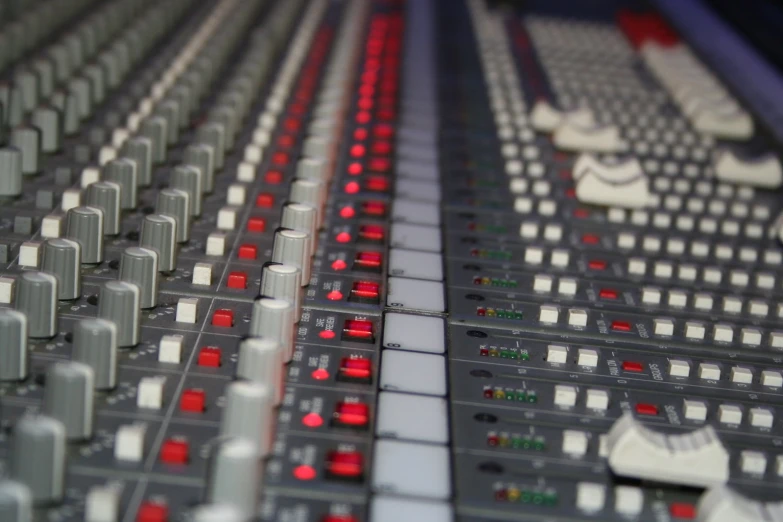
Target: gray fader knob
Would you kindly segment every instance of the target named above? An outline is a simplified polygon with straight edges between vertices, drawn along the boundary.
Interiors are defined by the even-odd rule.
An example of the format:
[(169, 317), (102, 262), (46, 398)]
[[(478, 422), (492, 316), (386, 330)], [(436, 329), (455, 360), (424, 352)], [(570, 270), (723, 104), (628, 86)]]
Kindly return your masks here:
[(200, 216), (202, 211), (203, 190), (202, 185), (203, 174), (199, 168), (188, 165), (178, 165), (171, 173), (169, 184), (171, 188), (179, 189), (188, 193), (190, 197), (190, 211), (192, 216)]
[(274, 240), (272, 256), (271, 261), (278, 263), (292, 265), (298, 267), (301, 271), (301, 282), (302, 286), (308, 286), (310, 281), (310, 239), (309, 235), (301, 231), (286, 229), (281, 229), (276, 232)]
[(103, 167), (102, 176), (103, 180), (113, 182), (121, 186), (121, 209), (133, 209), (137, 207), (138, 203), (138, 182), (137, 165), (135, 161), (128, 158), (118, 158), (109, 162)]
[(45, 414), (60, 421), (65, 426), (66, 438), (70, 441), (81, 441), (91, 439), (93, 431), (94, 401), (94, 374), (91, 366), (78, 362), (69, 361), (52, 363), (49, 368), (46, 375), (46, 383), (44, 395), (43, 410)]
[(254, 443), (258, 455), (263, 458), (270, 452), (275, 428), (275, 421), (273, 404), (274, 394), (270, 386), (248, 381), (237, 381), (228, 385), (225, 389), (225, 405), (221, 422), (221, 435), (228, 437), (237, 437), (244, 438)]
[(22, 194), (22, 157), (21, 153), (18, 149), (9, 147), (0, 148), (0, 196), (9, 197), (16, 197)]
[(317, 213), (315, 208), (306, 204), (296, 203), (289, 203), (283, 206), (281, 221), (281, 227), (308, 233), (310, 237), (311, 257), (317, 249)]
[(214, 189), (215, 173), (214, 156), (215, 154), (212, 146), (204, 143), (188, 145), (183, 154), (183, 164), (190, 165), (200, 168), (203, 174), (203, 183), (202, 188), (205, 193), (211, 193)]
[(41, 151), (45, 153), (54, 153), (59, 151), (61, 146), (63, 130), (62, 125), (62, 114), (53, 106), (44, 105), (35, 109), (32, 115), (32, 124), (40, 130), (41, 136)]
[(160, 191), (157, 198), (156, 213), (174, 218), (176, 222), (176, 241), (181, 244), (190, 240), (190, 224), (191, 219), (190, 204), (190, 196), (186, 191), (174, 188), (168, 188)]
[(57, 304), (58, 290), (58, 280), (54, 275), (42, 272), (29, 271), (23, 273), (17, 282), (16, 308), (28, 317), (28, 335), (32, 338), (50, 338), (56, 335), (58, 326)]
[(20, 126), (13, 129), (11, 135), (10, 144), (19, 150), (22, 156), (22, 173), (26, 175), (37, 174), (40, 170), (41, 133), (37, 128), (30, 126)]
[(70, 239), (55, 238), (44, 241), (43, 250), (41, 271), (57, 275), (59, 289), (58, 294), (58, 300), (71, 300), (79, 298), (82, 292), (81, 283), (81, 247), (79, 243)]
[(99, 390), (110, 390), (116, 388), (117, 372), (117, 329), (115, 323), (109, 320), (94, 318), (79, 320), (75, 325), (73, 332), (73, 345), (72, 360), (88, 365), (92, 368), (94, 375), (94, 389)]
[(192, 511), (188, 520), (191, 522), (245, 522), (248, 518), (234, 507), (226, 504), (211, 504), (199, 506)]
[(117, 342), (119, 347), (132, 347), (138, 345), (140, 333), (140, 294), (139, 287), (135, 284), (122, 281), (109, 281), (103, 285), (100, 292), (98, 310), (98, 317), (113, 321), (117, 327)]
[(128, 140), (124, 144), (122, 150), (122, 156), (130, 159), (136, 162), (137, 168), (137, 181), (139, 186), (149, 186), (152, 182), (152, 142), (147, 138), (139, 136)]
[(33, 518), (32, 494), (30, 488), (20, 482), (9, 480), (4, 480), (0, 482), (0, 520), (7, 522), (32, 522)]
[(283, 348), (277, 340), (271, 337), (256, 337), (246, 339), (240, 343), (236, 374), (238, 378), (269, 385), (274, 391), (274, 405), (277, 406), (282, 402), (284, 379), (283, 371), (284, 361)]
[(31, 491), (34, 504), (45, 505), (62, 501), (64, 490), (66, 459), (66, 432), (63, 423), (51, 417), (43, 415), (25, 415), (17, 421), (13, 434), (12, 450), (10, 454), (10, 474), (12, 478), (25, 484)]
[(103, 210), (94, 207), (82, 206), (69, 209), (67, 215), (66, 232), (65, 236), (68, 238), (78, 242), (81, 246), (81, 262), (84, 264), (97, 264), (103, 262)]
[(149, 215), (144, 218), (142, 223), (140, 239), (140, 246), (154, 250), (158, 253), (158, 270), (164, 272), (169, 272), (176, 269), (177, 254), (176, 239), (176, 221), (171, 216), (157, 215)]
[(285, 300), (268, 297), (258, 297), (253, 304), (250, 327), (250, 336), (255, 337), (261, 337), (273, 339), (278, 343), (282, 350), (284, 363), (290, 362), (293, 356), (294, 344), (294, 309), (292, 304)]
[(153, 308), (157, 305), (158, 283), (158, 256), (157, 252), (151, 249), (139, 247), (128, 247), (123, 253), (120, 261), (119, 276), (119, 280), (136, 284), (139, 288), (140, 292), (140, 308), (145, 309)]
[(0, 348), (0, 381), (22, 381), (28, 377), (29, 355), (27, 344), (28, 330), (27, 316), (19, 311), (5, 308), (0, 310)]
[(206, 500), (211, 503), (231, 506), (238, 511), (242, 516), (241, 520), (247, 520), (253, 516), (257, 505), (261, 482), (261, 473), (262, 467), (256, 447), (250, 440), (234, 437), (220, 440), (212, 450), (209, 464), (206, 491)]
[(263, 268), (262, 273), (261, 288), (260, 295), (281, 299), (291, 303), (294, 308), (295, 323), (299, 321), (301, 313), (301, 308), (300, 304), (301, 296), (301, 271), (297, 266), (272, 263), (266, 263)]
[(88, 206), (101, 209), (103, 213), (103, 235), (114, 236), (120, 233), (120, 222), (121, 188), (118, 184), (107, 181), (98, 181), (90, 184), (87, 188), (86, 202)]

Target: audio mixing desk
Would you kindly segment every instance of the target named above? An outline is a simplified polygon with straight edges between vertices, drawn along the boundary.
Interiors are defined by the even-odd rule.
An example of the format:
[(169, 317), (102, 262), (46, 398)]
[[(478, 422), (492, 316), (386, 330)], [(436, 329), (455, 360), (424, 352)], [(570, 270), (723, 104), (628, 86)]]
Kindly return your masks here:
[(620, 521), (783, 522), (783, 216), (781, 212), (783, 83), (779, 74), (699, 0), (530, 2), (501, 8), (477, 0), (0, 0), (0, 522), (535, 522)]

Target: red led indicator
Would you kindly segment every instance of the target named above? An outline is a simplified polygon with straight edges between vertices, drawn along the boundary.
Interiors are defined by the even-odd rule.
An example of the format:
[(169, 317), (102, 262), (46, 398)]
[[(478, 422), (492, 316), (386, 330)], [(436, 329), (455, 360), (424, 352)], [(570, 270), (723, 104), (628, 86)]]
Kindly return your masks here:
[(612, 289), (601, 289), (599, 293), (599, 297), (603, 299), (605, 299), (616, 300), (618, 297), (618, 292)]
[(629, 322), (625, 321), (613, 321), (611, 325), (612, 330), (616, 331), (627, 332), (631, 331), (631, 325)]
[(294, 477), (298, 480), (304, 481), (308, 481), (312, 480), (316, 478), (317, 474), (316, 470), (311, 466), (301, 465), (296, 467), (293, 471)]
[(363, 169), (362, 164), (357, 162), (353, 162), (351, 163), (350, 163), (347, 170), (350, 175), (358, 175), (362, 173)]
[(606, 262), (602, 260), (593, 260), (589, 261), (588, 266), (591, 270), (605, 270), (607, 266)]
[(317, 428), (323, 425), (323, 419), (320, 414), (314, 413), (307, 413), (302, 419), (302, 424), (310, 428)]
[(334, 331), (330, 330), (324, 330), (320, 332), (319, 333), (319, 337), (323, 339), (333, 339), (336, 335)]
[(355, 212), (354, 208), (349, 206), (346, 206), (341, 208), (339, 213), (342, 218), (347, 219), (353, 218), (355, 216)]
[(339, 291), (337, 290), (333, 290), (329, 292), (328, 292), (326, 296), (328, 300), (337, 301), (341, 300), (343, 298), (343, 294)]
[(595, 245), (599, 244), (600, 240), (599, 236), (595, 234), (584, 234), (582, 237), (582, 243), (584, 244), (591, 245)]
[(369, 241), (382, 241), (385, 236), (385, 231), (383, 226), (377, 225), (362, 225), (359, 230), (359, 236), (363, 239)]
[(352, 181), (345, 184), (344, 189), (345, 193), (350, 194), (355, 194), (359, 192), (360, 190), (360, 184), (354, 181)]
[(352, 239), (350, 233), (346, 232), (342, 232), (338, 234), (337, 233), (336, 240), (337, 242), (342, 243), (346, 243), (351, 241)]
[(644, 370), (644, 366), (642, 363), (634, 361), (625, 361), (621, 364), (624, 371), (633, 372), (641, 372)]
[(659, 411), (657, 406), (653, 404), (647, 403), (638, 403), (636, 406), (636, 412), (641, 415), (645, 415), (654, 416), (658, 415)]
[(311, 377), (314, 379), (319, 381), (328, 379), (330, 376), (327, 370), (322, 368), (318, 368), (311, 373)]
[(343, 260), (339, 259), (332, 262), (331, 266), (333, 270), (337, 271), (341, 271), (346, 269), (347, 267), (347, 263)]
[(376, 216), (381, 217), (385, 216), (387, 207), (385, 202), (381, 201), (373, 200), (362, 202), (361, 206), (363, 214), (370, 216)]

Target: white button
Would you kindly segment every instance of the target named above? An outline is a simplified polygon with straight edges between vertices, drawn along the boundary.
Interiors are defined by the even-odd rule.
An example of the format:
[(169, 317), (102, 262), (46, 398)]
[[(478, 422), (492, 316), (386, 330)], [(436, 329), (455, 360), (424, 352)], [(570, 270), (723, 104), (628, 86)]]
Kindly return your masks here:
[(588, 389), (586, 393), (586, 407), (589, 409), (604, 411), (608, 409), (609, 401), (609, 396), (607, 391), (595, 389)]
[(577, 363), (579, 366), (596, 367), (598, 363), (598, 354), (596, 350), (590, 349), (586, 349), (582, 348), (578, 350), (578, 358)]
[(196, 263), (193, 269), (192, 284), (197, 285), (210, 286), (212, 282), (212, 264), (208, 263)]
[(755, 474), (764, 474), (766, 470), (767, 462), (766, 456), (763, 453), (756, 451), (745, 450), (741, 452), (740, 465), (741, 468), (744, 473)]
[(163, 400), (163, 391), (166, 378), (159, 376), (147, 376), (141, 378), (138, 385), (137, 396), (137, 407), (141, 408), (145, 408), (158, 410), (162, 408)]
[(643, 249), (647, 252), (658, 252), (661, 247), (661, 242), (659, 238), (655, 237), (648, 236), (644, 238), (643, 245)]
[(533, 239), (537, 237), (539, 228), (538, 224), (534, 222), (525, 222), (520, 225), (519, 236), (526, 239)]
[(42, 243), (34, 241), (28, 241), (21, 244), (19, 248), (18, 261), (18, 265), (26, 267), (37, 268), (41, 263)]
[(749, 302), (749, 314), (759, 317), (766, 317), (769, 312), (769, 305), (767, 302), (756, 300), (754, 300)]
[(451, 496), (450, 454), (447, 448), (442, 446), (427, 445), (382, 439), (375, 442), (375, 462), (373, 467), (372, 486), (374, 491), (399, 495), (445, 500)]
[(389, 273), (402, 277), (439, 281), (443, 280), (443, 261), (440, 253), (425, 252), (410, 250), (399, 248), (394, 248), (390, 250), (388, 263)]
[(534, 278), (533, 290), (537, 292), (549, 292), (552, 290), (553, 278), (552, 276), (540, 274), (537, 274)]
[(735, 383), (749, 384), (752, 383), (753, 378), (753, 374), (751, 370), (747, 368), (734, 366), (731, 371), (731, 381)]
[(690, 363), (686, 361), (682, 360), (673, 359), (669, 361), (669, 375), (673, 377), (688, 377), (690, 373)]
[(585, 455), (587, 451), (588, 441), (587, 435), (584, 431), (570, 430), (564, 430), (563, 435), (562, 452), (577, 457), (581, 457)]
[(544, 253), (542, 249), (537, 247), (528, 247), (525, 252), (525, 262), (529, 264), (540, 265), (543, 261)]
[(414, 309), (435, 312), (443, 312), (445, 308), (444, 292), (443, 283), (435, 281), (430, 281), (411, 279), (399, 277), (389, 277), (387, 280), (387, 305), (392, 305), (404, 309)]
[(40, 232), (43, 238), (57, 238), (62, 237), (66, 216), (62, 215), (55, 215), (54, 214), (45, 216), (42, 220)]
[(562, 406), (571, 407), (576, 404), (577, 391), (576, 387), (568, 385), (555, 385), (555, 394), (554, 401), (555, 405)]
[(221, 257), (225, 255), (226, 243), (226, 238), (225, 234), (219, 233), (212, 233), (207, 237), (206, 250), (206, 255), (213, 256), (219, 256)]
[(446, 395), (446, 370), (444, 356), (429, 354), (386, 349), (382, 355), (380, 383), (379, 387), (383, 390), (425, 394), (429, 395), (442, 396)]
[(0, 277), (0, 303), (7, 304), (11, 304), (14, 294), (15, 283), (15, 279), (8, 277)]
[(747, 273), (743, 271), (735, 270), (731, 271), (729, 280), (730, 284), (734, 286), (743, 287), (747, 286), (749, 281), (749, 277)]
[(107, 485), (101, 486), (95, 485), (90, 488), (85, 500), (85, 513), (84, 518), (85, 522), (116, 522), (119, 515), (119, 507), (122, 488), (114, 485)]
[(387, 348), (395, 348), (413, 351), (441, 354), (445, 352), (445, 339), (444, 322), (442, 318), (393, 313), (387, 313), (384, 320), (383, 337), (383, 345)]
[(654, 334), (656, 335), (669, 336), (673, 335), (674, 325), (672, 320), (663, 318), (655, 318), (654, 321)]
[(730, 424), (740, 424), (742, 421), (742, 410), (738, 406), (732, 405), (727, 405), (723, 404), (719, 406), (719, 419), (721, 423)]
[(723, 311), (727, 313), (740, 313), (742, 308), (742, 302), (739, 298), (733, 297), (725, 297), (723, 301)]
[(704, 324), (696, 322), (687, 322), (685, 330), (685, 337), (692, 339), (696, 339), (700, 340), (705, 338), (705, 328)]
[(568, 266), (570, 258), (569, 251), (558, 249), (552, 251), (551, 256), (551, 265), (558, 267), (564, 267)]
[(553, 363), (557, 363), (562, 364), (567, 362), (568, 354), (568, 348), (564, 346), (558, 345), (549, 345), (547, 348), (547, 362)]
[(680, 280), (687, 281), (695, 281), (697, 274), (697, 268), (692, 265), (680, 265), (678, 269), (678, 276)]
[(578, 509), (588, 512), (593, 512), (602, 510), (605, 504), (606, 486), (602, 484), (596, 483), (579, 482), (577, 486), (577, 497), (576, 502)]
[(636, 275), (644, 275), (646, 271), (646, 262), (642, 259), (637, 258), (629, 259), (628, 266), (628, 270), (629, 274)]
[(607, 213), (607, 218), (609, 222), (616, 223), (623, 223), (626, 218), (626, 211), (621, 208), (610, 208)]
[(96, 167), (86, 167), (81, 171), (80, 181), (80, 185), (83, 189), (87, 187), (91, 184), (100, 180), (100, 169)]
[(396, 223), (391, 226), (390, 243), (392, 247), (433, 252), (440, 252), (442, 248), (441, 234), (439, 227), (434, 227), (401, 223)]
[(81, 190), (73, 188), (71, 189), (67, 189), (63, 192), (61, 202), (61, 206), (62, 210), (66, 212), (72, 208), (77, 207), (81, 205)]
[(445, 400), (441, 398), (421, 396), (390, 392), (380, 392), (377, 411), (376, 436), (384, 438), (394, 438), (435, 443), (444, 444), (448, 442), (448, 406)]
[(699, 310), (708, 311), (712, 309), (713, 305), (713, 298), (708, 294), (699, 293), (694, 296), (694, 307)]
[(715, 284), (719, 284), (722, 279), (722, 274), (721, 270), (716, 268), (709, 267), (704, 269), (703, 274), (704, 281), (708, 283)]
[(685, 418), (689, 420), (702, 422), (706, 420), (707, 412), (706, 402), (694, 400), (689, 400), (685, 399), (683, 409)]
[(183, 348), (184, 336), (175, 334), (173, 335), (163, 335), (159, 343), (158, 354), (158, 361), (166, 363), (180, 363)]
[(686, 306), (687, 302), (687, 295), (684, 291), (676, 290), (671, 290), (669, 293), (668, 302), (669, 306), (678, 307), (682, 307)]
[(559, 311), (556, 306), (548, 305), (541, 305), (540, 309), (539, 320), (544, 323), (553, 324), (558, 322), (559, 315)]
[(375, 495), (372, 500), (370, 520), (374, 522), (397, 522), (401, 520), (436, 522), (450, 522), (454, 519), (451, 506), (448, 502), (441, 502), (382, 496)]
[(569, 311), (568, 322), (570, 326), (581, 327), (585, 327), (587, 324), (587, 319), (588, 315), (586, 310), (578, 309), (570, 309)]
[(730, 343), (733, 339), (733, 330), (731, 326), (723, 324), (719, 324), (714, 326), (714, 340), (718, 342), (725, 342)]
[(176, 313), (176, 322), (195, 324), (198, 318), (198, 306), (199, 300), (196, 298), (180, 298), (177, 304)]
[(237, 207), (223, 207), (218, 211), (216, 227), (221, 230), (233, 230), (237, 227), (238, 211)]
[(570, 278), (561, 278), (558, 285), (558, 293), (562, 295), (575, 295), (577, 290), (577, 283), (576, 279)]
[(779, 387), (783, 386), (783, 375), (779, 372), (771, 370), (763, 370), (761, 376), (761, 384), (765, 386), (774, 387)]
[(652, 287), (647, 287), (642, 289), (642, 302), (646, 304), (655, 305), (660, 304), (661, 298), (661, 293), (660, 289)]
[(618, 486), (614, 488), (615, 502), (615, 511), (623, 515), (630, 516), (636, 516), (642, 512), (644, 501), (644, 494), (641, 488), (629, 486)]
[(749, 417), (751, 425), (755, 427), (766, 428), (772, 428), (774, 420), (773, 414), (770, 410), (763, 408), (752, 408), (749, 413)]
[(636, 239), (634, 234), (630, 233), (620, 233), (618, 236), (617, 244), (619, 248), (628, 249), (632, 249), (635, 247)]
[(562, 227), (559, 225), (550, 224), (545, 227), (544, 232), (544, 240), (556, 242), (562, 240)]
[(742, 344), (754, 346), (758, 346), (761, 342), (761, 333), (758, 329), (750, 328), (743, 328), (741, 334), (741, 338)]
[(146, 430), (146, 424), (139, 424), (123, 425), (119, 427), (115, 435), (114, 448), (114, 457), (118, 460), (133, 462), (139, 462), (143, 459)]
[(256, 174), (256, 166), (250, 163), (246, 162), (241, 162), (237, 167), (236, 179), (241, 182), (247, 183), (251, 183), (255, 182)]
[(699, 366), (699, 376), (701, 379), (712, 380), (720, 380), (721, 375), (721, 371), (719, 366), (715, 364), (709, 363), (701, 363)]
[(227, 192), (227, 204), (234, 206), (240, 206), (245, 204), (246, 200), (247, 187), (243, 184), (239, 183), (229, 185)]

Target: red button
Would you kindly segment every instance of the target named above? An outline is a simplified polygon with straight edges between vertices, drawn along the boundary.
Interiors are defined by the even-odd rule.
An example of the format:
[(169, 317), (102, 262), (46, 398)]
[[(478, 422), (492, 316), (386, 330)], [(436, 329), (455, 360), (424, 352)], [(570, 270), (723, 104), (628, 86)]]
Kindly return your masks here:
[(367, 320), (347, 319), (344, 323), (342, 333), (342, 339), (367, 342), (374, 342), (374, 327), (372, 322)]
[(267, 193), (262, 193), (257, 196), (256, 201), (256, 207), (267, 208), (271, 208), (274, 204), (274, 195)]
[(606, 262), (602, 260), (593, 260), (589, 261), (588, 266), (591, 270), (605, 270), (607, 266)]
[(391, 125), (385, 124), (378, 124), (373, 127), (373, 133), (376, 137), (381, 138), (388, 138), (394, 135), (394, 129)]
[(642, 363), (634, 361), (625, 361), (621, 364), (624, 371), (635, 372), (641, 372), (645, 369)]
[(240, 246), (238, 252), (238, 257), (241, 259), (246, 259), (253, 260), (257, 259), (257, 250), (258, 252), (257, 246), (250, 244), (244, 244)]
[(285, 152), (275, 152), (272, 157), (272, 163), (275, 165), (283, 166), (288, 164), (289, 160), (289, 155)]
[(351, 515), (326, 515), (320, 519), (320, 522), (358, 522), (357, 518)]
[(357, 281), (352, 284), (351, 297), (360, 300), (370, 300), (377, 301), (379, 297), (380, 284), (372, 281)]
[(695, 506), (691, 504), (687, 503), (672, 503), (669, 507), (670, 514), (674, 518), (689, 519), (695, 519), (697, 514)]
[(280, 136), (277, 141), (278, 146), (282, 148), (287, 148), (291, 147), (295, 143), (294, 136), (287, 134)]
[(260, 233), (265, 231), (266, 223), (264, 218), (258, 217), (252, 217), (248, 220), (247, 229), (250, 232), (258, 232)]
[(658, 407), (656, 405), (648, 403), (638, 403), (636, 406), (636, 412), (641, 415), (647, 415), (654, 416), (658, 415), (659, 411)]
[(333, 416), (333, 424), (361, 428), (366, 428), (369, 423), (369, 405), (362, 403), (353, 403), (339, 402), (336, 407)]
[(610, 299), (614, 300), (618, 298), (618, 292), (612, 289), (601, 289), (599, 293), (599, 297), (603, 299)]
[(372, 360), (361, 357), (346, 357), (341, 359), (339, 373), (336, 379), (343, 381), (369, 381), (372, 376)]
[(363, 214), (369, 216), (383, 217), (386, 215), (386, 211), (387, 207), (385, 202), (376, 200), (371, 200), (362, 202), (361, 209)]
[(165, 463), (170, 464), (175, 464), (180, 465), (187, 464), (189, 459), (189, 444), (186, 438), (170, 438), (163, 443), (160, 454), (160, 460)]
[(387, 141), (377, 141), (372, 144), (371, 148), (371, 152), (374, 154), (386, 155), (390, 153), (392, 149), (391, 143)]
[(588, 218), (590, 214), (589, 210), (581, 208), (579, 208), (574, 210), (573, 214), (575, 218), (583, 219)]
[(365, 190), (373, 192), (388, 192), (390, 185), (389, 181), (386, 177), (382, 176), (368, 176), (365, 181)]
[(332, 478), (352, 480), (361, 480), (363, 472), (363, 457), (361, 453), (354, 451), (330, 451), (327, 456), (325, 470), (328, 478)]
[(376, 272), (380, 271), (382, 260), (382, 254), (377, 252), (360, 252), (356, 254), (354, 261), (354, 270), (363, 270)]
[(582, 243), (590, 245), (595, 245), (599, 244), (600, 240), (599, 236), (595, 234), (584, 234), (582, 237)]
[(166, 504), (150, 501), (146, 501), (138, 509), (136, 518), (136, 522), (167, 522), (169, 513), (168, 507)]
[(214, 326), (225, 327), (232, 327), (234, 320), (234, 315), (232, 310), (226, 309), (218, 309), (213, 313), (212, 322), (211, 324)]
[(270, 170), (265, 173), (264, 179), (267, 184), (276, 185), (280, 184), (282, 181), (283, 175), (280, 171), (274, 170)]
[(629, 322), (625, 321), (612, 321), (611, 326), (612, 330), (616, 331), (629, 332), (631, 329), (631, 325)]
[(198, 357), (198, 366), (207, 367), (221, 367), (222, 352), (220, 348), (214, 347), (204, 347), (200, 349)]
[(228, 288), (239, 289), (247, 289), (247, 273), (239, 271), (235, 271), (230, 273), (229, 274), (227, 284)]
[(379, 225), (361, 225), (359, 231), (359, 235), (363, 240), (376, 242), (383, 241), (385, 235), (385, 231), (383, 227)]
[(391, 161), (387, 158), (378, 157), (374, 157), (369, 159), (368, 166), (369, 170), (375, 172), (386, 172), (390, 169), (391, 165)]
[(180, 402), (180, 410), (182, 411), (198, 413), (202, 413), (205, 409), (206, 396), (204, 391), (199, 389), (188, 389), (183, 391)]

